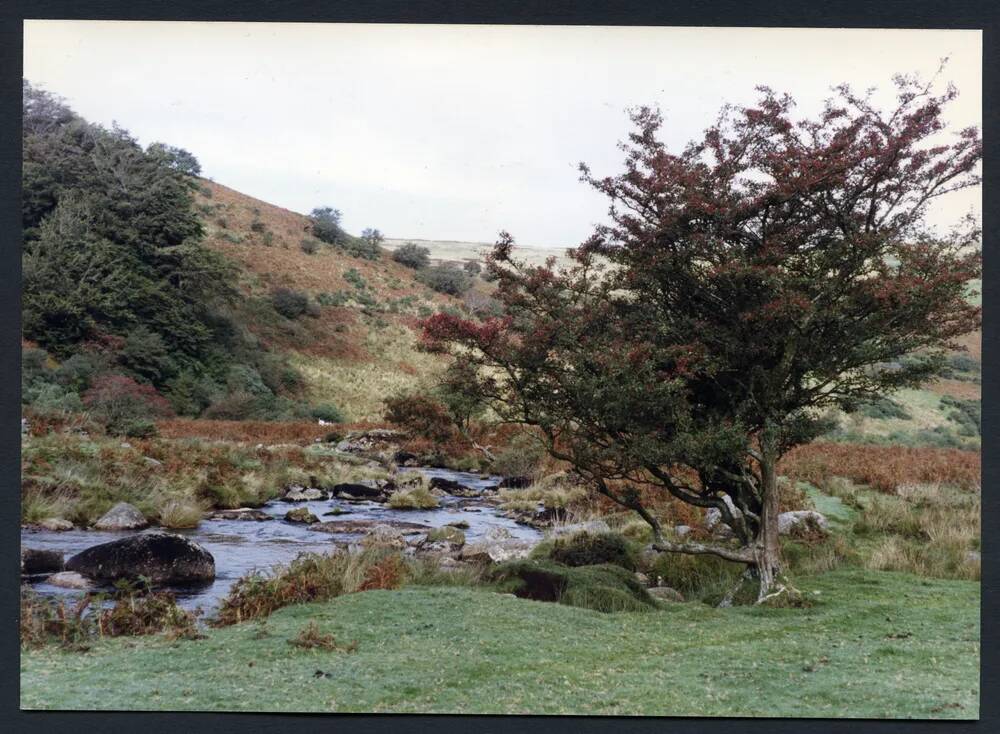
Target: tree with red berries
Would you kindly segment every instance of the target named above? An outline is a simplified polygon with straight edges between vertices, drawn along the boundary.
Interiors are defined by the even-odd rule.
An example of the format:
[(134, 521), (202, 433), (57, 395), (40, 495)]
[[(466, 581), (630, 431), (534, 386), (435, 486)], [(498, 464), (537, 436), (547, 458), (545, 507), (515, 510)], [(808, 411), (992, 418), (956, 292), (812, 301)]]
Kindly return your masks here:
[[(673, 154), (657, 137), (662, 117), (646, 107), (632, 113), (635, 129), (624, 144), (625, 172), (599, 179), (581, 164), (582, 178), (611, 199), (610, 220), (570, 254), (570, 266), (530, 266), (515, 259), (511, 236), (503, 234), (487, 262), (504, 315), (476, 322), (441, 313), (423, 322), (428, 346), (449, 351), (478, 369), (472, 387), (506, 421), (532, 426), (553, 456), (565, 460), (596, 491), (641, 515), (652, 528), (653, 548), (667, 553), (711, 554), (746, 564), (762, 601), (785, 590), (778, 539), (778, 461), (784, 453), (828, 430), (830, 408), (851, 409), (902, 387), (917, 386), (938, 372), (955, 338), (978, 327), (982, 312), (967, 301), (968, 282), (980, 276), (979, 230), (970, 220), (944, 234), (926, 226), (926, 209), (936, 198), (978, 184), (982, 144), (977, 128), (947, 132), (941, 112), (958, 93), (950, 87), (940, 95), (909, 77), (897, 77), (898, 106), (886, 114), (846, 86), (838, 87), (817, 119), (792, 120), (793, 100), (762, 87), (755, 106), (726, 109), (700, 140)], [(737, 539), (729, 543), (690, 543), (671, 537), (642, 500), (657, 490), (697, 507), (716, 508)]]

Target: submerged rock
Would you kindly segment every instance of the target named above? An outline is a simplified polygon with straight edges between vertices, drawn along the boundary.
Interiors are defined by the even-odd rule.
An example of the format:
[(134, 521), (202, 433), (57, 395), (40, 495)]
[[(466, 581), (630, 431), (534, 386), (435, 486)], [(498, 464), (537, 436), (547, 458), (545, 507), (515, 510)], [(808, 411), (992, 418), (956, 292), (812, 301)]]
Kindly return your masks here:
[(360, 534), (368, 532), (377, 526), (382, 525), (404, 531), (411, 530), (416, 532), (432, 530), (432, 528), (426, 525), (402, 521), (388, 520), (333, 520), (311, 524), (308, 530), (336, 534)]
[(242, 508), (219, 510), (212, 514), (210, 519), (215, 520), (257, 521), (267, 521), (275, 519), (272, 516), (258, 509), (244, 507)]
[(66, 569), (100, 580), (133, 579), (143, 575), (155, 584), (169, 583), (181, 583), (210, 580), (215, 577), (215, 566), (214, 557), (200, 545), (180, 535), (160, 532), (136, 535), (91, 547), (70, 558), (66, 563)]
[(375, 499), (384, 496), (383, 490), (373, 484), (359, 483), (340, 483), (333, 486), (332, 491), (335, 496), (347, 494), (351, 498), (358, 499), (356, 498)]
[(134, 506), (125, 502), (119, 502), (100, 518), (94, 525), (95, 529), (108, 531), (135, 530), (146, 528), (149, 524), (144, 515)]
[(50, 550), (21, 548), (21, 575), (31, 575), (51, 573), (62, 571), (64, 567), (64, 558), (61, 552)]
[(70, 571), (61, 571), (50, 576), (46, 579), (46, 583), (63, 588), (85, 590), (92, 588), (93, 584), (91, 581), (79, 573)]

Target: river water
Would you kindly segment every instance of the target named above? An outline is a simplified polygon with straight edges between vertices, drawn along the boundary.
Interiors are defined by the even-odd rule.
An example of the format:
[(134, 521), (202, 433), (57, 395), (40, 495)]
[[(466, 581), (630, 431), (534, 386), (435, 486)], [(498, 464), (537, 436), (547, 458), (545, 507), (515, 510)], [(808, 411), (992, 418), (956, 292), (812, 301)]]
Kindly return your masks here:
[[(464, 532), (469, 543), (483, 539), (498, 528), (519, 539), (539, 539), (540, 532), (504, 516), (492, 505), (480, 498), (457, 498), (450, 495), (440, 498), (440, 507), (432, 510), (395, 510), (375, 502), (350, 502), (337, 499), (289, 503), (277, 500), (258, 508), (276, 519), (268, 521), (204, 520), (196, 529), (171, 531), (184, 535), (200, 544), (214, 556), (217, 575), (212, 582), (195, 587), (167, 587), (176, 594), (179, 604), (190, 609), (200, 607), (207, 612), (217, 607), (237, 579), (254, 570), (267, 571), (277, 564), (287, 563), (303, 552), (327, 553), (359, 540), (362, 533), (333, 534), (309, 530), (308, 525), (283, 521), (284, 514), (291, 508), (306, 507), (321, 520), (365, 520), (400, 521), (424, 525), (429, 529), (464, 520), (469, 526)], [(108, 532), (85, 530), (62, 532), (21, 529), (21, 547), (56, 550), (62, 552), (66, 559), (88, 547), (125, 537), (133, 532)], [(440, 477), (452, 480), (479, 492), (496, 487), (501, 477), (492, 476), (485, 479), (477, 474), (432, 468), (416, 468), (428, 478)], [(79, 591), (56, 587), (42, 580), (31, 582), (34, 589), (42, 594), (77, 596)], [(337, 517), (323, 516), (337, 508), (345, 513)], [(153, 527), (144, 533), (159, 530)]]

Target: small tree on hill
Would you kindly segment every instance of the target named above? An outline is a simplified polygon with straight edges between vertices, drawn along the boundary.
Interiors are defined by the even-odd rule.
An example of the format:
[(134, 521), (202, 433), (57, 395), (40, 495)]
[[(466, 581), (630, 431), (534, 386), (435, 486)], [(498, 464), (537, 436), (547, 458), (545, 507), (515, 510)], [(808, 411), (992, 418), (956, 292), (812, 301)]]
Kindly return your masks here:
[[(929, 232), (923, 220), (931, 200), (977, 183), (982, 144), (977, 129), (965, 129), (943, 142), (942, 108), (957, 95), (953, 88), (938, 96), (909, 78), (898, 78), (897, 108), (886, 115), (843, 86), (816, 120), (792, 121), (792, 101), (763, 88), (756, 106), (727, 110), (700, 140), (673, 154), (657, 138), (661, 117), (647, 108), (633, 113), (636, 130), (625, 144), (625, 173), (597, 179), (582, 165), (583, 178), (611, 199), (611, 221), (571, 254), (573, 265), (557, 270), (553, 259), (538, 268), (512, 260), (513, 239), (503, 234), (488, 262), (505, 315), (476, 322), (441, 313), (425, 321), (425, 339), (432, 348), (450, 349), (465, 363), (481, 369), (473, 389), (488, 400), (501, 419), (536, 426), (551, 454), (568, 462), (595, 490), (641, 515), (651, 525), (654, 548), (664, 552), (711, 554), (744, 564), (759, 583), (758, 602), (780, 592), (777, 461), (792, 447), (810, 441), (825, 429), (824, 410), (847, 409), (901, 387), (917, 385), (939, 370), (956, 337), (978, 327), (981, 311), (966, 300), (966, 283), (980, 275), (979, 232), (973, 224), (942, 235)], [(737, 539), (735, 544), (680, 542), (667, 535), (643, 498), (661, 493), (702, 508), (716, 508)]]
[(319, 207), (313, 209), (309, 216), (312, 226), (312, 232), (315, 237), (328, 244), (340, 244), (349, 237), (340, 225), (342, 214), (339, 210), (328, 207)]

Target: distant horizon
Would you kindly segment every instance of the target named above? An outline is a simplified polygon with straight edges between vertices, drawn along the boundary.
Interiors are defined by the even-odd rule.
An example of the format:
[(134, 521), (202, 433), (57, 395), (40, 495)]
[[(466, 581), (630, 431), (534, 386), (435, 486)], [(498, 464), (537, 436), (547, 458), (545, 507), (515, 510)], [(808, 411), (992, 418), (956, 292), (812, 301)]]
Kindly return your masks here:
[[(981, 31), (947, 30), (405, 25), (85, 21), (26, 20), (23, 77), (62, 98), (83, 118), (107, 126), (117, 121), (145, 146), (157, 140), (190, 150), (201, 162), (205, 178), (302, 215), (321, 205), (340, 209), (348, 232), (373, 226), (392, 238), (491, 244), (504, 229), (524, 248), (563, 249), (581, 244), (606, 217), (608, 201), (579, 180), (578, 162), (588, 162), (598, 176), (620, 173), (623, 157), (616, 144), (629, 133), (628, 107), (658, 105), (664, 114), (663, 140), (675, 151), (711, 125), (723, 103), (750, 104), (760, 83), (791, 94), (798, 102), (795, 117), (814, 115), (835, 84), (847, 82), (859, 91), (876, 86), (875, 103), (885, 108), (892, 100), (891, 76), (899, 71), (933, 78), (942, 57), (950, 57), (938, 84), (955, 83), (961, 95), (945, 114), (953, 128), (982, 124)], [(969, 212), (981, 217), (981, 187), (936, 200), (928, 218), (933, 225), (947, 226)]]

